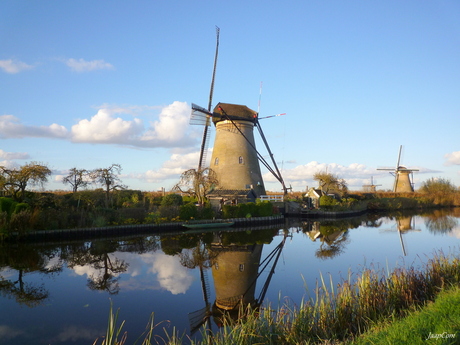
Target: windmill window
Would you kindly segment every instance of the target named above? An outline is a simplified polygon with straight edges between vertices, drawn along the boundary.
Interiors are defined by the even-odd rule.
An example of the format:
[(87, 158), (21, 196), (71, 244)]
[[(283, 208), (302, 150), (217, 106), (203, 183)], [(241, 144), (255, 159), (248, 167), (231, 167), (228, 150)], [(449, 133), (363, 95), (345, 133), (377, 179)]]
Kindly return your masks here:
[(215, 159), (215, 163), (213, 163), (217, 166), (219, 163), (219, 159), (217, 156)]
[(239, 164), (244, 164), (244, 161), (242, 156), (240, 156), (239, 159)]
[(243, 272), (244, 270), (244, 264), (240, 264), (239, 267), (239, 271)]
[(215, 269), (218, 270), (219, 268), (219, 266), (217, 262), (215, 264)]

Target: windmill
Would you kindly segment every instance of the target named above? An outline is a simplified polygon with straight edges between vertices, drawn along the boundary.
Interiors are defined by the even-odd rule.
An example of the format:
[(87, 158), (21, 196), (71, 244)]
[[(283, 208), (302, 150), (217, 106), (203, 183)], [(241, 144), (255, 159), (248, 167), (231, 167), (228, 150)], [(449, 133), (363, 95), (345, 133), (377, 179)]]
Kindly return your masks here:
[[(422, 231), (420, 229), (416, 229), (415, 222), (415, 218), (411, 216), (399, 216), (401, 217), (396, 217), (396, 224), (391, 229), (385, 230), (381, 230), (387, 232), (393, 231), (398, 231), (401, 247), (403, 255), (405, 256), (407, 255), (405, 246), (402, 235), (412, 231), (418, 232)], [(397, 230), (394, 229), (395, 226)]]
[[(262, 260), (262, 254), (263, 244), (237, 244), (233, 243), (223, 244), (222, 239), (222, 232), (214, 233), (215, 240), (211, 245), (211, 251), (216, 255), (213, 255), (212, 273), (215, 292), (215, 301), (211, 304), (209, 300), (209, 287), (201, 266), (200, 271), (205, 307), (189, 314), (191, 336), (204, 325), (208, 325), (206, 329), (212, 333), (210, 319), (212, 318), (221, 325), (220, 321), (225, 312), (226, 316), (233, 316), (236, 320), (242, 316), (240, 306), (245, 308), (249, 305), (255, 310), (261, 306), (267, 292), (286, 241), (290, 236), (287, 231), (281, 231), (277, 234), (283, 237), (280, 243)], [(260, 276), (268, 271), (268, 274), (258, 295), (256, 298), (256, 284)]]
[(376, 187), (380, 186), (382, 185), (375, 185), (373, 180), (373, 176), (371, 176), (371, 184), (369, 185), (363, 185), (363, 188), (365, 192), (372, 192), (370, 193), (376, 192)]
[[(266, 193), (259, 165), (259, 161), (270, 171), (281, 184), (285, 195), (287, 190), (282, 177), (258, 120), (284, 115), (280, 114), (259, 118), (259, 113), (252, 110), (244, 105), (225, 103), (220, 103), (211, 111), (215, 75), (219, 42), (219, 28), (217, 28), (217, 43), (208, 109), (204, 108), (192, 103), (192, 108), (190, 124), (204, 126), (203, 137), (200, 152), (198, 171), (202, 170), (204, 166), (210, 131), (211, 119), (215, 126), (216, 131), (211, 168), (216, 174), (219, 181), (219, 189), (224, 190), (253, 190), (257, 198)], [(256, 148), (253, 131), (256, 126), (273, 164), (273, 168)]]
[(411, 180), (413, 180), (413, 172), (419, 169), (410, 169), (404, 166), (400, 165), (400, 161), (402, 148), (402, 144), (400, 146), (397, 163), (395, 169), (387, 168), (381, 168), (376, 170), (382, 170), (389, 171), (395, 178), (393, 189), (393, 192), (397, 193), (400, 192), (414, 192), (413, 183)]

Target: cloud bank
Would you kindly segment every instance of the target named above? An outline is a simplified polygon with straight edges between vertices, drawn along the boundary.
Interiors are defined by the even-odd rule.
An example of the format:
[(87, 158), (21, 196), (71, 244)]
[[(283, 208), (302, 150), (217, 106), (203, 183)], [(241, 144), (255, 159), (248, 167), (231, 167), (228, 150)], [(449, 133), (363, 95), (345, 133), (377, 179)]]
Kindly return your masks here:
[(445, 155), (446, 160), (445, 165), (460, 165), (460, 151), (456, 151)]
[(23, 124), (18, 118), (12, 115), (0, 115), (0, 139), (8, 139), (33, 137), (42, 138), (62, 139), (77, 143), (108, 144), (114, 144), (134, 147), (153, 148), (168, 148), (189, 147), (195, 144), (196, 135), (190, 130), (189, 122), (190, 106), (185, 102), (176, 101), (162, 108), (156, 120), (151, 121), (146, 124), (138, 115), (139, 107), (117, 107), (105, 106), (100, 108), (95, 115), (88, 119), (79, 120), (70, 130), (63, 126), (55, 123), (48, 126), (32, 126)]
[(88, 72), (98, 70), (110, 70), (115, 68), (112, 64), (108, 63), (103, 60), (97, 60), (87, 61), (81, 58), (77, 60), (78, 59), (69, 58), (71, 59), (64, 60), (65, 64), (73, 71), (81, 73), (84, 72)]
[(0, 68), (5, 72), (11, 74), (15, 74), (21, 72), (25, 70), (28, 70), (33, 68), (33, 66), (20, 61), (16, 61), (11, 59), (7, 60), (0, 60)]
[(29, 159), (30, 157), (28, 153), (22, 152), (7, 152), (3, 150), (0, 149), (0, 159), (10, 160), (23, 159)]
[(16, 117), (12, 115), (0, 115), (0, 139), (22, 138), (31, 137), (54, 138), (59, 138), (63, 139), (67, 137), (68, 133), (67, 129), (63, 126), (57, 124), (53, 124), (49, 126), (31, 126), (23, 125), (20, 120)]

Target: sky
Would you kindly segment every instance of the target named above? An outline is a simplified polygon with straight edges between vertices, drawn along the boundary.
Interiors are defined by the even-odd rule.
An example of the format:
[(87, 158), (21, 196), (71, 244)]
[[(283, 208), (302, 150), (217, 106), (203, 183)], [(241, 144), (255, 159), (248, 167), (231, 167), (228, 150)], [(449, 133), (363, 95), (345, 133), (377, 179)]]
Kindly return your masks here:
[[(317, 185), (313, 178), (315, 172), (326, 171), (345, 179), (351, 190), (360, 190), (372, 181), (382, 189), (392, 189), (393, 175), (377, 168), (395, 168), (402, 144), (401, 165), (420, 170), (414, 173), (415, 189), (430, 178), (445, 178), (460, 187), (460, 1), (387, 1), (271, 1), (182, 1), (37, 1), (5, 0), (0, 3), (0, 165), (13, 168), (32, 162), (44, 163), (53, 171), (44, 190), (72, 190), (61, 181), (71, 168), (92, 170), (118, 164), (122, 167), (121, 179), (128, 188), (146, 191), (170, 190), (185, 170), (197, 167), (203, 127), (189, 125), (191, 103), (207, 108), (216, 46), (216, 26), (220, 28), (220, 42), (212, 106), (220, 102), (247, 105), (262, 117), (283, 113), (287, 115), (260, 120), (261, 126), (287, 186), (298, 192)], [(281, 184), (263, 167), (262, 171), (267, 191), (281, 192)], [(270, 157), (256, 134), (257, 147), (266, 160)]]

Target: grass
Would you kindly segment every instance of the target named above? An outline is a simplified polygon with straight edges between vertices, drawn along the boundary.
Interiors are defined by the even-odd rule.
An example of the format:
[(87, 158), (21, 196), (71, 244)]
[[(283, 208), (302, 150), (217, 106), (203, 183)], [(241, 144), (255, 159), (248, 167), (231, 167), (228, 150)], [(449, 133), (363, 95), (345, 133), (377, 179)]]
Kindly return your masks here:
[[(247, 308), (237, 322), (224, 319), (220, 332), (210, 335), (208, 330), (202, 329), (202, 341), (189, 341), (193, 345), (203, 344), (207, 345), (294, 344), (347, 344), (352, 339), (357, 339), (357, 344), (373, 344), (373, 340), (359, 340), (361, 335), (383, 324), (400, 319), (419, 309), (434, 299), (447, 288), (460, 285), (460, 256), (451, 255), (447, 256), (440, 251), (424, 265), (423, 269), (417, 270), (413, 268), (398, 268), (390, 272), (365, 269), (354, 281), (350, 272), (348, 279), (336, 284), (321, 277), (311, 298), (305, 299), (298, 304), (286, 302), (276, 309), (269, 306), (258, 309)], [(447, 316), (441, 319), (437, 317), (442, 313), (448, 302), (443, 302), (442, 294), (435, 305), (441, 305), (431, 317), (427, 317), (401, 327), (405, 335), (416, 334), (418, 341), (423, 337), (428, 338), (430, 333), (435, 334), (454, 333), (460, 329), (460, 322)], [(387, 342), (386, 337), (394, 336), (397, 340), (400, 329), (376, 338), (375, 344), (396, 344), (397, 342)], [(182, 338), (175, 335), (164, 338), (164, 344), (180, 344)], [(457, 289), (454, 308), (460, 311), (460, 294)], [(141, 343), (145, 345), (151, 344), (149, 339)], [(442, 339), (430, 339), (438, 344)], [(460, 339), (451, 338), (447, 341), (456, 341)], [(454, 342), (443, 342), (448, 345)], [(153, 320), (149, 323), (153, 328)], [(115, 333), (116, 328), (111, 327)]]
[(430, 303), (426, 306), (409, 314), (406, 318), (402, 319), (375, 325), (371, 331), (361, 336), (354, 341), (349, 345), (386, 344), (444, 344), (460, 344), (460, 288), (456, 286), (439, 294), (434, 303)]

